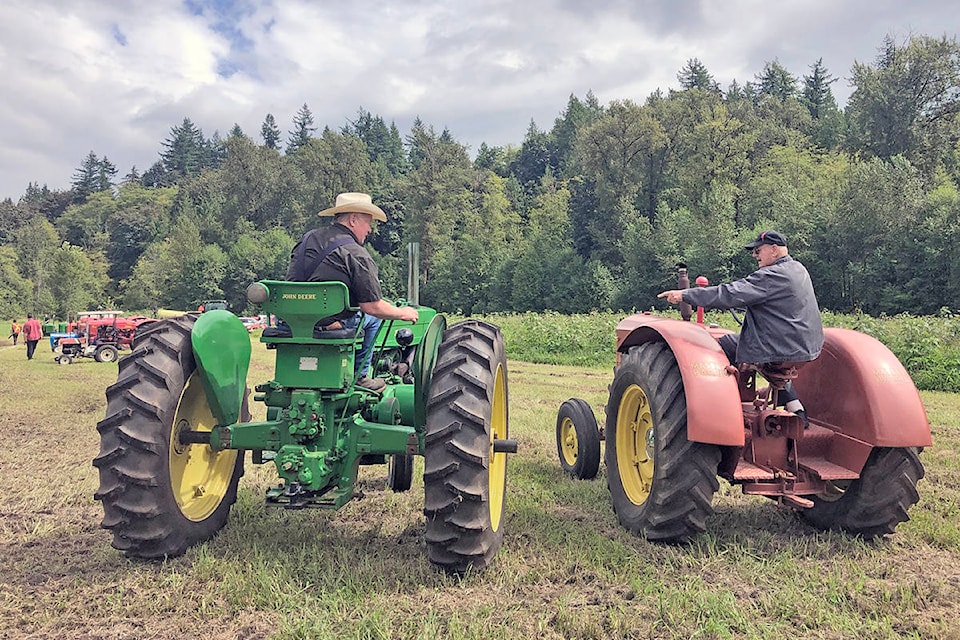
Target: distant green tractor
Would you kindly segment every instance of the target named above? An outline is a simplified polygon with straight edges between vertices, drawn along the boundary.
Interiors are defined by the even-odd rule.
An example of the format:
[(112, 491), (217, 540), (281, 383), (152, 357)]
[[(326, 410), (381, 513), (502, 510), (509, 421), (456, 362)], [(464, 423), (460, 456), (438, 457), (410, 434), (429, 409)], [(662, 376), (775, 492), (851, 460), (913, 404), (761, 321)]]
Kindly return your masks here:
[(426, 542), (430, 562), (453, 574), (487, 566), (502, 543), (508, 453), (516, 452), (516, 442), (508, 438), (507, 368), (502, 336), (497, 326), (470, 319), (447, 328), (444, 316), (420, 306), (418, 323), (384, 322), (377, 339), (373, 373), (388, 384), (378, 393), (356, 385), (354, 362), (359, 336), (352, 330), (319, 331), (315, 323), (349, 308), (347, 288), (340, 282), (290, 282), (265, 280), (248, 287), (248, 300), (285, 322), (283, 327), (268, 327), (259, 341), (277, 352), (274, 379), (256, 386), (254, 400), (266, 403), (266, 421), (250, 422), (246, 383), (251, 347), (249, 335), (238, 317), (223, 309), (156, 322), (138, 337), (131, 354), (120, 361), (118, 381), (107, 389), (108, 408), (100, 424), (101, 450), (93, 464), (99, 469), (100, 485), (95, 497), (104, 504), (103, 527), (113, 531), (113, 546), (134, 557), (157, 558), (181, 555), (190, 546), (212, 537), (224, 526), (236, 495), (247, 449), (254, 464), (274, 463), (281, 482), (267, 492), (266, 503), (293, 509), (316, 507), (337, 509), (354, 497), (359, 465), (388, 464), (388, 485), (396, 492), (411, 488), (414, 455), (424, 455)]

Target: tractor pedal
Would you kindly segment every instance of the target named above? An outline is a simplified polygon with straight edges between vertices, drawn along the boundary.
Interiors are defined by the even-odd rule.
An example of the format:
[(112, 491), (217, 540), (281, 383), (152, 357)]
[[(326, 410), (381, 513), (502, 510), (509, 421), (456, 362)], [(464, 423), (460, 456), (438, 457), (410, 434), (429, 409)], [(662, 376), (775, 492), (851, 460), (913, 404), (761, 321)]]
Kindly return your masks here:
[(791, 507), (807, 509), (813, 507), (815, 503), (811, 500), (798, 495), (781, 495), (781, 502)]

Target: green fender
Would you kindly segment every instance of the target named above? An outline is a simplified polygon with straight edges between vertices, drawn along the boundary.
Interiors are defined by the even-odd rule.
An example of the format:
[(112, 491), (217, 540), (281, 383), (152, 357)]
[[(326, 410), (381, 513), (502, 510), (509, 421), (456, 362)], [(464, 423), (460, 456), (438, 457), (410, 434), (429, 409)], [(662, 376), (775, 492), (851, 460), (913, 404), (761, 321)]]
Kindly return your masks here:
[(251, 343), (248, 332), (238, 317), (227, 310), (212, 310), (201, 315), (194, 325), (191, 336), (194, 355), (208, 403), (219, 425), (236, 424), (239, 420), (251, 354)]
[(414, 377), (414, 426), (419, 432), (426, 424), (428, 402), (430, 395), (433, 372), (439, 349), (446, 327), (446, 318), (442, 315), (435, 315), (430, 322), (417, 349), (414, 359), (413, 373)]

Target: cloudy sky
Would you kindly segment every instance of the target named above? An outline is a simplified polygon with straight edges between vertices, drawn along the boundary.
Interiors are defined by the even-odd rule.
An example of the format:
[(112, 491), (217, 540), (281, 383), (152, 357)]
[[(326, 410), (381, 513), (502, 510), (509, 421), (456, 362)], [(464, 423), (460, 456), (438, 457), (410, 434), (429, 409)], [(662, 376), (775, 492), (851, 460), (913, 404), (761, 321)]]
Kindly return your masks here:
[(236, 123), (257, 142), (265, 115), (273, 114), (286, 139), (297, 111), (306, 102), (318, 127), (340, 128), (362, 108), (397, 125), (404, 136), (417, 116), (440, 132), (445, 127), (474, 153), (480, 145), (520, 145), (531, 119), (548, 131), (572, 94), (582, 98), (591, 90), (603, 105), (622, 98), (641, 102), (655, 89), (677, 88), (676, 74), (691, 57), (701, 60), (721, 86), (753, 80), (767, 61), (777, 60), (799, 79), (819, 57), (837, 80), (832, 89), (842, 107), (850, 94), (849, 77), (853, 61), (872, 62), (887, 33), (902, 42), (911, 34), (956, 37), (960, 31), (960, 14), (952, 0), (398, 0), (394, 2), (303, 0), (0, 0), (0, 198), (19, 199), (29, 182), (65, 189), (89, 152), (109, 158), (124, 176), (134, 165), (142, 172), (155, 162), (171, 128), (188, 116), (209, 138), (216, 130), (224, 137)]

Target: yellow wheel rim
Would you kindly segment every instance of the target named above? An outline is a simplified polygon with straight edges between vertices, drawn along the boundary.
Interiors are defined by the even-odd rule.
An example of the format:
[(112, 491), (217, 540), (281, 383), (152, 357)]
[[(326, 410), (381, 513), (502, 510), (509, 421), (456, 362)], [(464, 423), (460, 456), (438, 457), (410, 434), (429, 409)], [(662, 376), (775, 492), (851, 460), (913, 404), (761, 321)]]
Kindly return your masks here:
[(648, 400), (643, 390), (637, 385), (631, 385), (623, 393), (618, 409), (616, 425), (616, 457), (619, 475), (625, 494), (632, 503), (642, 506), (649, 497), (654, 476), (654, 450), (655, 444), (654, 425)]
[(208, 518), (220, 505), (230, 485), (238, 453), (234, 450), (213, 451), (208, 445), (200, 444), (182, 445), (179, 440), (179, 433), (185, 430), (210, 432), (216, 422), (210, 409), (198, 374), (194, 372), (188, 380), (181, 395), (173, 422), (169, 451), (169, 467), (171, 488), (181, 511), (187, 519), (198, 522)]
[(498, 365), (494, 383), (493, 404), (491, 413), (489, 482), (489, 502), (490, 518), (493, 531), (498, 531), (503, 512), (505, 493), (507, 457), (507, 453), (495, 453), (493, 449), (494, 439), (507, 439), (507, 404), (506, 385), (502, 366)]
[(560, 449), (564, 462), (570, 467), (575, 466), (578, 457), (579, 447), (574, 422), (568, 417), (564, 417), (560, 426)]

